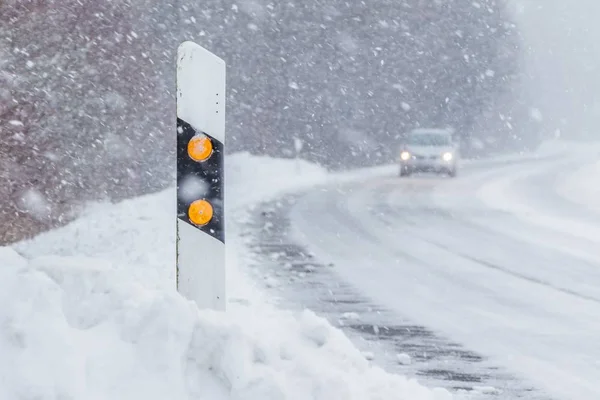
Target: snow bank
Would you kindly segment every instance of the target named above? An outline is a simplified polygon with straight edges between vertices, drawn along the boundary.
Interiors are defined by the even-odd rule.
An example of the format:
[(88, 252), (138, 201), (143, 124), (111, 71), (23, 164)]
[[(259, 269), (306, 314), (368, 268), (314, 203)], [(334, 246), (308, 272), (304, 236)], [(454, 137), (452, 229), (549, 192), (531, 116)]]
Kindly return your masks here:
[(325, 168), (301, 159), (277, 159), (255, 156), (245, 152), (241, 152), (233, 155), (227, 159), (226, 164), (227, 173), (226, 177), (227, 193), (227, 200), (232, 207), (236, 207), (276, 197), (287, 192), (309, 188), (325, 182), (329, 179), (329, 174)]
[[(92, 205), (81, 218), (66, 226), (8, 248), (0, 248), (0, 399), (110, 399), (146, 400), (161, 399), (327, 400), (378, 399), (445, 400), (453, 397), (445, 390), (425, 388), (413, 380), (386, 372), (370, 364), (341, 332), (310, 312), (293, 313), (275, 308), (244, 274), (245, 251), (234, 220), (228, 227), (228, 283), (230, 294), (227, 314), (198, 309), (174, 290), (174, 236), (175, 194), (172, 190), (119, 203)], [(260, 158), (241, 153), (229, 159), (228, 206), (230, 210), (244, 208), (257, 201), (294, 189), (322, 183), (328, 179), (326, 171), (307, 163)]]
[(557, 184), (557, 191), (563, 196), (573, 202), (594, 210), (600, 212), (600, 181), (600, 148), (595, 161), (581, 167), (561, 178)]
[(526, 151), (514, 153), (510, 153), (477, 159), (478, 158), (463, 160), (463, 164), (477, 166), (485, 167), (497, 165), (524, 162), (532, 162), (561, 157), (580, 152), (582, 148), (585, 149), (586, 145), (581, 143), (555, 139), (557, 140), (548, 140), (544, 142), (536, 149), (532, 151)]
[[(600, 257), (596, 250), (600, 245), (600, 228), (594, 220), (594, 213), (588, 214), (578, 212), (578, 205), (593, 211), (600, 212), (600, 195), (595, 184), (600, 176), (600, 143), (596, 142), (574, 143), (566, 147), (568, 157), (555, 164), (545, 164), (533, 165), (532, 168), (516, 169), (488, 181), (479, 188), (476, 195), (488, 208), (506, 212), (535, 229), (543, 228), (543, 233), (537, 230), (535, 234), (522, 230), (518, 232), (511, 228), (494, 226), (494, 230), (505, 229), (520, 240), (561, 251), (592, 263), (600, 263)], [(542, 191), (530, 193), (523, 190), (523, 183), (527, 180), (528, 185), (546, 185), (547, 197)], [(562, 201), (561, 196), (576, 204), (575, 205)], [(536, 177), (544, 178), (537, 182)]]
[[(554, 173), (555, 182), (553, 188), (562, 196), (571, 201), (589, 208), (599, 210), (600, 192), (597, 183), (600, 176), (600, 142), (570, 142), (558, 141), (547, 148), (546, 153), (558, 152), (562, 151), (564, 157), (560, 171)], [(510, 212), (523, 218), (547, 227), (553, 227), (558, 230), (568, 230), (573, 234), (580, 233), (582, 238), (597, 237), (599, 236), (588, 232), (598, 232), (598, 230), (563, 218), (559, 218), (540, 211), (537, 206), (530, 206), (523, 196), (512, 189), (512, 185), (518, 181), (540, 173), (553, 166), (540, 164), (539, 166), (515, 172), (493, 181), (483, 186), (477, 195), (490, 207)], [(576, 165), (575, 171), (571, 169)], [(572, 229), (566, 229), (568, 225)]]
[(2, 381), (0, 398), (72, 399), (212, 399), (446, 399), (451, 397), (442, 391), (431, 391), (414, 382), (370, 366), (342, 333), (308, 311), (297, 316), (254, 303), (234, 307), (225, 315), (199, 310), (172, 290), (151, 290), (130, 279), (125, 268), (117, 268), (109, 262), (79, 257), (40, 257), (29, 261), (6, 249), (2, 249), (0, 329), (0, 342)]

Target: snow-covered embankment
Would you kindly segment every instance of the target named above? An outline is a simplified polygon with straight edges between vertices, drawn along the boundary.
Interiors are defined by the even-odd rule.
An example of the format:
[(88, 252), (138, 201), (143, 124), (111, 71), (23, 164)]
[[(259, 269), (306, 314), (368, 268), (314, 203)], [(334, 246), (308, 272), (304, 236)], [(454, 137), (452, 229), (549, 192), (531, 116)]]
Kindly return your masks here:
[[(0, 399), (126, 399), (130, 400), (199, 399), (296, 399), (351, 400), (382, 399), (439, 400), (453, 397), (445, 390), (425, 388), (415, 381), (388, 373), (370, 364), (342, 333), (308, 310), (298, 314), (275, 308), (244, 273), (244, 246), (236, 231), (235, 220), (229, 225), (228, 254), (229, 306), (226, 314), (197, 309), (174, 290), (174, 189), (114, 204), (93, 204), (81, 218), (66, 226), (8, 248), (0, 248)], [(253, 157), (247, 154), (238, 154), (228, 160), (228, 207), (232, 212), (287, 191), (327, 182), (326, 171), (307, 163)]]

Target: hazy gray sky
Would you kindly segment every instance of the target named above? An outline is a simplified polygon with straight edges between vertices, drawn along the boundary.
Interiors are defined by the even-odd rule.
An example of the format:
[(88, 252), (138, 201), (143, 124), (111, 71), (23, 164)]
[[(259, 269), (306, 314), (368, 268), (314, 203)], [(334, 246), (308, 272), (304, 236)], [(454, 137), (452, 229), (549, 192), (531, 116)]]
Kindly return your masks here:
[(600, 68), (600, 0), (511, 0), (514, 12), (527, 46), (526, 53), (527, 74), (530, 80), (530, 87), (544, 114), (545, 120), (565, 118), (569, 136), (584, 131), (600, 139)]

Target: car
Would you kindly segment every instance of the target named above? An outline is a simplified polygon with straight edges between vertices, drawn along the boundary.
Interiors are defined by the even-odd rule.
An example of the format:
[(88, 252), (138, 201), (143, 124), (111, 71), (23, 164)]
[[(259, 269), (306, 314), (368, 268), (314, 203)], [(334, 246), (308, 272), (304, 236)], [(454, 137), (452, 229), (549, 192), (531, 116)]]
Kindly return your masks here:
[(439, 174), (444, 173), (454, 178), (457, 174), (459, 159), (459, 147), (454, 138), (454, 131), (450, 129), (419, 128), (411, 131), (407, 134), (401, 145), (399, 155), (400, 171), (399, 175), (402, 177), (408, 176), (415, 172), (433, 172)]

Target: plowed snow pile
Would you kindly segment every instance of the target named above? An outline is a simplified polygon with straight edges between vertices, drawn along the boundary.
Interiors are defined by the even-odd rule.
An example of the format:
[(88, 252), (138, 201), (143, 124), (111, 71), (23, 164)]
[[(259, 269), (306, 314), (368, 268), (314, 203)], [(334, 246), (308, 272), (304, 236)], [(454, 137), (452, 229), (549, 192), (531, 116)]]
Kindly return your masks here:
[[(222, 313), (199, 310), (174, 290), (174, 191), (168, 191), (115, 204), (98, 204), (90, 207), (81, 218), (65, 227), (8, 248), (0, 248), (0, 399), (73, 400), (130, 400), (237, 399), (244, 400), (295, 399), (350, 400), (387, 399), (436, 400), (452, 398), (446, 390), (425, 388), (416, 382), (372, 366), (341, 332), (309, 311), (297, 314), (276, 308), (252, 284), (244, 272), (244, 247), (236, 233), (236, 221), (230, 222), (228, 244), (228, 312)], [(327, 176), (324, 170), (309, 164), (253, 157), (242, 153), (229, 159), (228, 204), (232, 211), (287, 190), (322, 183)]]

